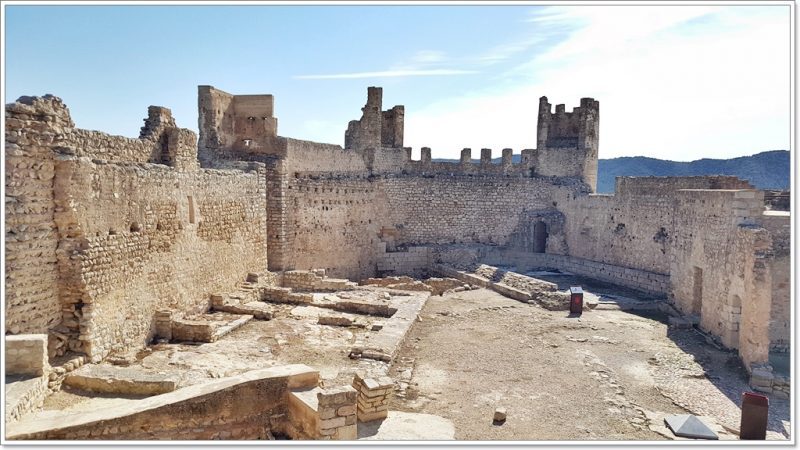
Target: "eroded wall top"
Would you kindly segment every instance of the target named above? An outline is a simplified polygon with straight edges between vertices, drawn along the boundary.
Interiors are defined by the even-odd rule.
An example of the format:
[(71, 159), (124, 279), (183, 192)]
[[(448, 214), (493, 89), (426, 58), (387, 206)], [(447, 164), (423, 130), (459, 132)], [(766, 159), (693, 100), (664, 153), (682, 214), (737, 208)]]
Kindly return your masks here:
[(360, 150), (370, 148), (376, 149), (380, 147), (399, 148), (403, 146), (404, 123), (404, 107), (400, 104), (386, 111), (382, 111), (382, 87), (369, 87), (367, 102), (362, 109), (362, 119), (349, 122), (345, 135), (345, 148)]

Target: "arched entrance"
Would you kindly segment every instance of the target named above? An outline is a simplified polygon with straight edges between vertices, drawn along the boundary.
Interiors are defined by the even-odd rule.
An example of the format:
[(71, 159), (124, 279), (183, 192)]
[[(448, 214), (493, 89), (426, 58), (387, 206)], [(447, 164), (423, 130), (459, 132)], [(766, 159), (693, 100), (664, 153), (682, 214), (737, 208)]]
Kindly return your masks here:
[(545, 253), (546, 249), (546, 244), (548, 236), (547, 227), (545, 223), (541, 221), (537, 221), (534, 225), (533, 236), (533, 252), (538, 253)]

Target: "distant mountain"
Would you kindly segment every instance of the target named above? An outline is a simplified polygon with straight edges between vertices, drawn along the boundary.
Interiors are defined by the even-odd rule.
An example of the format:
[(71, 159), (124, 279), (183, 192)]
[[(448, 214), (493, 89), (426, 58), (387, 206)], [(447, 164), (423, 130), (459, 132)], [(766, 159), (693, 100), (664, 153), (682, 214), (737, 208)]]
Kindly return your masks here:
[(616, 176), (686, 176), (709, 175), (733, 175), (748, 181), (758, 189), (788, 190), (790, 186), (790, 156), (788, 151), (782, 150), (776, 150), (759, 153), (754, 155), (729, 159), (704, 159), (688, 162), (677, 162), (645, 157), (624, 157), (608, 159), (600, 159), (598, 165), (598, 174), (597, 193), (614, 193)]
[[(710, 175), (733, 175), (748, 181), (758, 189), (788, 190), (790, 186), (790, 156), (788, 151), (782, 150), (760, 152), (754, 155), (729, 159), (704, 159), (688, 162), (678, 162), (646, 157), (623, 157), (608, 159), (600, 159), (598, 163), (598, 174), (597, 193), (614, 193), (616, 176), (687, 176)], [(520, 154), (514, 154), (512, 158), (514, 163), (520, 162)], [(434, 159), (432, 161), (458, 162), (452, 159)], [(499, 164), (502, 158), (496, 158), (491, 162)], [(479, 159), (472, 162), (478, 163)]]

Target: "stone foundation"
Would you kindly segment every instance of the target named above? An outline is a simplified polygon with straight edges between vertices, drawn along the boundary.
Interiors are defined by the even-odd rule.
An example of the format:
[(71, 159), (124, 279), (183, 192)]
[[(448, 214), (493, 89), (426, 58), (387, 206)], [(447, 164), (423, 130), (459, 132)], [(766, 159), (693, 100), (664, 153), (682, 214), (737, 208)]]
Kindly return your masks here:
[(388, 407), (394, 392), (394, 384), (390, 377), (382, 377), (377, 379), (367, 378), (362, 378), (359, 374), (355, 374), (352, 386), (358, 393), (358, 397), (357, 406), (358, 410), (357, 414), (359, 422), (367, 422), (385, 419), (388, 414)]

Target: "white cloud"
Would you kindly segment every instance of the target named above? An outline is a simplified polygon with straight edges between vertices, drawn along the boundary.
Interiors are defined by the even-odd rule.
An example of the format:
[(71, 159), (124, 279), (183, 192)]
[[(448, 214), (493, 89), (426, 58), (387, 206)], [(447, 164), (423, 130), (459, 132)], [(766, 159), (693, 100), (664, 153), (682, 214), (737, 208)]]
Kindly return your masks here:
[(431, 50), (423, 50), (418, 52), (412, 57), (412, 61), (423, 64), (427, 64), (440, 62), (445, 60), (445, 53), (441, 51)]
[(539, 96), (546, 95), (553, 104), (566, 103), (568, 110), (578, 105), (580, 97), (595, 97), (601, 104), (600, 157), (644, 155), (677, 160), (690, 160), (705, 157), (724, 158), (789, 147), (790, 69), (789, 62), (789, 9), (772, 7), (618, 6), (553, 7), (530, 19), (539, 31), (542, 24), (583, 24), (565, 40), (506, 74), (507, 79), (525, 80), (512, 88), (497, 88), (436, 102), (420, 111), (406, 110), (406, 145), (431, 147), (435, 157), (457, 157), (460, 147), (492, 147), (498, 156), (502, 147), (513, 147), (517, 154), (521, 149), (535, 147), (536, 114)]
[(294, 76), (297, 79), (350, 79), (387, 77), (435, 76), (456, 75), (472, 74), (477, 72), (471, 70), (449, 69), (430, 69), (426, 70), (392, 70), (368, 72), (362, 72), (331, 74), (307, 75)]

